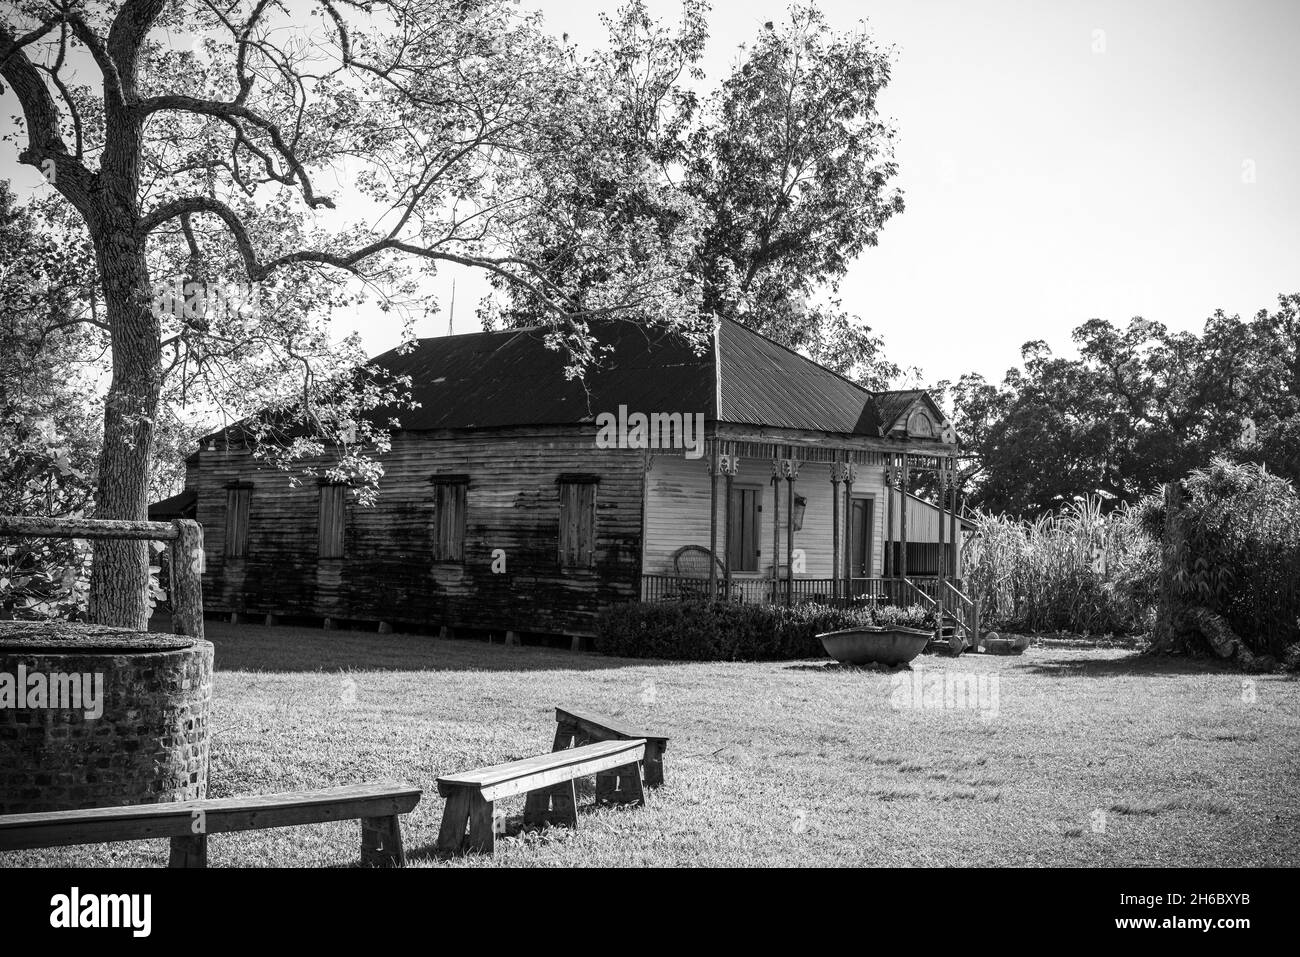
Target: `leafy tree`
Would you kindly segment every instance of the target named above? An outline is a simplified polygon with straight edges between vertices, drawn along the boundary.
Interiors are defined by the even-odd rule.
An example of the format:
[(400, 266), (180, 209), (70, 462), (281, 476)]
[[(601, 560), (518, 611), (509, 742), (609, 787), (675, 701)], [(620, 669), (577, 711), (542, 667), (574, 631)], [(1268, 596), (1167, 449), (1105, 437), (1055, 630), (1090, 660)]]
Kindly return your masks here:
[[(701, 100), (695, 89), (704, 78), (699, 63), (707, 33), (703, 3), (686, 2), (680, 23), (672, 28), (651, 17), (643, 0), (632, 0), (604, 19), (610, 42), (582, 62), (593, 88), (602, 90), (611, 110), (586, 128), (584, 138), (602, 144), (624, 163), (652, 173), (639, 193), (612, 191), (599, 169), (574, 182), (567, 200), (591, 215), (617, 219), (640, 216), (666, 234), (694, 221), (698, 235), (682, 277), (684, 301), (697, 294), (701, 319), (728, 316), (874, 388), (882, 388), (900, 371), (883, 357), (881, 340), (836, 298), (836, 288), (854, 257), (877, 243), (879, 231), (903, 206), (901, 194), (888, 184), (897, 171), (892, 154), (894, 130), (878, 116), (877, 97), (889, 80), (890, 56), (877, 48), (863, 25), (846, 33), (834, 33), (814, 5), (792, 6), (788, 23), (766, 25), (717, 89)], [(503, 314), (485, 310), (485, 322), (533, 323), (539, 310), (522, 295), (514, 295)], [(554, 278), (565, 276), (580, 284), (591, 279), (562, 255), (549, 258)]]
[[(570, 199), (596, 167), (612, 196), (643, 192), (645, 171), (587, 133), (607, 122), (609, 106), (564, 48), (508, 0), (230, 0), (20, 0), (6, 4), (0, 27), (0, 77), (22, 112), (21, 125), (9, 136), (20, 161), (39, 169), (81, 220), (96, 260), (95, 286), (85, 298), (100, 301), (111, 361), (95, 509), (100, 518), (140, 519), (145, 515), (159, 415), (171, 395), (220, 407), (266, 405), (281, 413), (254, 429), (253, 441), (279, 464), (329, 451), (372, 486), (384, 437), (358, 411), (390, 403), (401, 384), (354, 380), (345, 370), (361, 358), (356, 340), (338, 346), (326, 336), (328, 315), (373, 295), (395, 309), (427, 307), (420, 280), (442, 262), (480, 268), (534, 297), (581, 367), (584, 321), (600, 315), (671, 324), (697, 311), (681, 305), (683, 269), (697, 223), (685, 213), (668, 231), (619, 201), (620, 215), (594, 216)], [(147, 614), (147, 549), (135, 543), (105, 543), (97, 549), (89, 609), (94, 621), (141, 627)], [(548, 267), (551, 255), (564, 255), (576, 268), (562, 275)], [(540, 227), (548, 242), (533, 247)]]
[[(84, 514), (92, 502), (94, 462), (99, 448), (95, 365), (81, 358), (102, 343), (102, 331), (81, 321), (79, 293), (92, 266), (88, 249), (62, 236), (41, 210), (17, 205), (8, 184), (0, 181), (0, 514)], [(43, 539), (23, 540), (0, 540), (0, 618), (71, 612), (84, 596), (87, 552), (75, 542)]]
[(1300, 295), (1281, 295), (1276, 311), (1262, 310), (1250, 321), (1217, 312), (1207, 320), (1202, 333), (1172, 332), (1160, 324), (1137, 318), (1122, 329), (1096, 318), (1074, 330), (1078, 358), (1054, 356), (1044, 341), (1028, 343), (1022, 351), (1023, 368), (1009, 371), (1000, 386), (975, 375), (964, 376), (951, 390), (958, 428), (978, 461), (976, 502), (989, 511), (1037, 515), (1064, 502), (1099, 494), (1111, 503), (1136, 502), (1147, 490), (1208, 465), (1215, 456), (1257, 462), (1296, 482), (1300, 474)]

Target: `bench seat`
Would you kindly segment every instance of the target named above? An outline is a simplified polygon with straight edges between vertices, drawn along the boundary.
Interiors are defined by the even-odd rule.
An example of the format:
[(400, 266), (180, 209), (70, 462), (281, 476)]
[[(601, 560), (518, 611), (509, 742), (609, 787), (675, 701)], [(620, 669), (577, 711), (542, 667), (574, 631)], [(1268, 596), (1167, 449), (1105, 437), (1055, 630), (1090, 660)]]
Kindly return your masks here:
[[(527, 793), (524, 817), (526, 825), (551, 821), (577, 827), (575, 780), (581, 777), (614, 771), (622, 786), (607, 798), (618, 803), (645, 803), (641, 787), (641, 765), (646, 750), (644, 739), (606, 741), (437, 778), (439, 792), (447, 801), (438, 841), (439, 851), (454, 854), (466, 849), (491, 853), (495, 847), (494, 801)], [(466, 844), (466, 825), (470, 830)]]
[(557, 731), (553, 746), (555, 751), (589, 743), (593, 741), (643, 739), (646, 743), (644, 766), (644, 784), (656, 787), (663, 784), (663, 755), (668, 747), (669, 737), (653, 733), (630, 724), (622, 719), (572, 707), (556, 707)]
[(206, 867), (206, 841), (209, 834), (263, 829), (359, 818), (362, 825), (362, 861), (368, 864), (401, 864), (405, 862), (398, 815), (410, 812), (419, 801), (422, 791), (399, 783), (383, 782), (297, 792), (116, 807), (0, 815), (0, 851), (160, 838), (172, 838), (170, 867)]

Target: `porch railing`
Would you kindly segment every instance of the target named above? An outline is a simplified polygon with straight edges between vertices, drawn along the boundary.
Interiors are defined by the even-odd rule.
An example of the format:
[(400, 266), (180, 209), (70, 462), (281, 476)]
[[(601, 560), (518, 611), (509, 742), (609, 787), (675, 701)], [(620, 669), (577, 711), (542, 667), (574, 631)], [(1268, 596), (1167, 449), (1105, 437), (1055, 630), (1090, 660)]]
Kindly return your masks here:
[[(714, 598), (744, 603), (781, 604), (788, 600), (792, 603), (908, 605), (919, 604), (935, 607), (950, 587), (961, 595), (961, 580), (947, 580), (943, 593), (936, 578), (857, 578), (851, 579), (809, 578), (781, 579), (774, 582), (771, 578), (733, 578), (728, 593), (726, 581), (718, 578), (714, 587)], [(696, 600), (711, 597), (708, 577), (696, 577), (646, 574), (641, 576), (641, 600), (645, 602)], [(944, 609), (949, 609), (945, 598)]]

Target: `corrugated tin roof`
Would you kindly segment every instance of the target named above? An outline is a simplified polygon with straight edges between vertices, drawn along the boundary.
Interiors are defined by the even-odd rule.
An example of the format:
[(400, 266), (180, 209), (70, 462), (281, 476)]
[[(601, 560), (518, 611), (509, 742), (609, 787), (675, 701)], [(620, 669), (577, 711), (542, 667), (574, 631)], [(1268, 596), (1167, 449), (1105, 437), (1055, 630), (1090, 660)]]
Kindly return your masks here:
[(600, 342), (614, 347), (587, 376), (585, 384), (564, 378), (562, 354), (545, 347), (544, 330), (530, 329), (423, 339), (405, 356), (393, 351), (373, 359), (373, 365), (412, 378), (412, 397), (422, 408), (398, 413), (404, 430), (562, 424), (591, 421), (596, 414), (626, 405), (630, 411), (703, 412), (709, 421), (879, 436), (880, 421), (872, 393), (791, 350), (730, 320), (720, 323), (716, 349), (721, 356), (720, 372), (712, 349), (699, 356), (678, 336), (615, 321), (592, 327)]
[(724, 321), (719, 328), (718, 349), (721, 359), (721, 411), (717, 419), (726, 422), (878, 436), (880, 420), (870, 392), (801, 355), (734, 322)]
[(715, 345), (698, 355), (681, 336), (615, 320), (591, 326), (598, 342), (611, 347), (581, 381), (564, 378), (564, 354), (547, 347), (542, 327), (421, 339), (404, 355), (394, 349), (375, 358), (369, 364), (411, 379), (411, 396), (420, 408), (375, 412), (376, 419), (397, 416), (404, 431), (555, 425), (591, 422), (602, 412), (617, 413), (620, 404), (632, 412), (703, 412), (705, 420), (878, 437), (922, 391), (873, 393), (785, 347), (728, 319), (721, 321)]
[(396, 412), (405, 430), (568, 424), (589, 421), (602, 411), (616, 412), (620, 403), (634, 411), (672, 410), (713, 415), (714, 391), (711, 354), (696, 355), (681, 338), (624, 323), (607, 323), (596, 330), (601, 342), (614, 348), (582, 381), (564, 379), (564, 355), (545, 346), (543, 329), (527, 329), (423, 339), (405, 356), (394, 350), (375, 358), (371, 364), (399, 375), (410, 375), (412, 398), (421, 408)]

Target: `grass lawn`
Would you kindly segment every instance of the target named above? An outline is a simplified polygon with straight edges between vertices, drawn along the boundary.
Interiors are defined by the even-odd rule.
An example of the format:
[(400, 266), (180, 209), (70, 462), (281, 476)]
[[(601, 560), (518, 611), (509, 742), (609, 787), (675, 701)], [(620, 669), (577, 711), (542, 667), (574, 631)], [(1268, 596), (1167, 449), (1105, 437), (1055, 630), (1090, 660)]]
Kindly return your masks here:
[[(1241, 675), (1196, 662), (1147, 660), (1127, 651), (1031, 648), (1023, 657), (921, 657), (911, 677), (831, 667), (820, 661), (728, 664), (671, 664), (412, 636), (207, 624), (216, 652), (210, 795), (216, 798), (394, 778), (424, 787), (424, 798), (402, 826), (414, 866), (751, 865), (1296, 865), (1300, 857), (1300, 683), (1289, 677), (1255, 676), (1252, 697)], [(432, 852), (443, 807), (434, 783), (436, 775), (542, 753), (554, 734), (553, 707), (563, 702), (621, 716), (672, 735), (663, 789), (649, 791), (647, 807), (591, 809), (581, 814), (580, 828), (520, 832), (523, 797), (503, 803), (511, 821), (495, 856), (442, 861)], [(212, 837), (210, 865), (355, 866), (360, 826), (349, 822)], [(166, 841), (0, 854), (0, 865), (157, 866), (166, 863)], [(982, 708), (917, 707), (903, 681), (921, 680), (923, 695), (947, 672), (984, 678)]]

